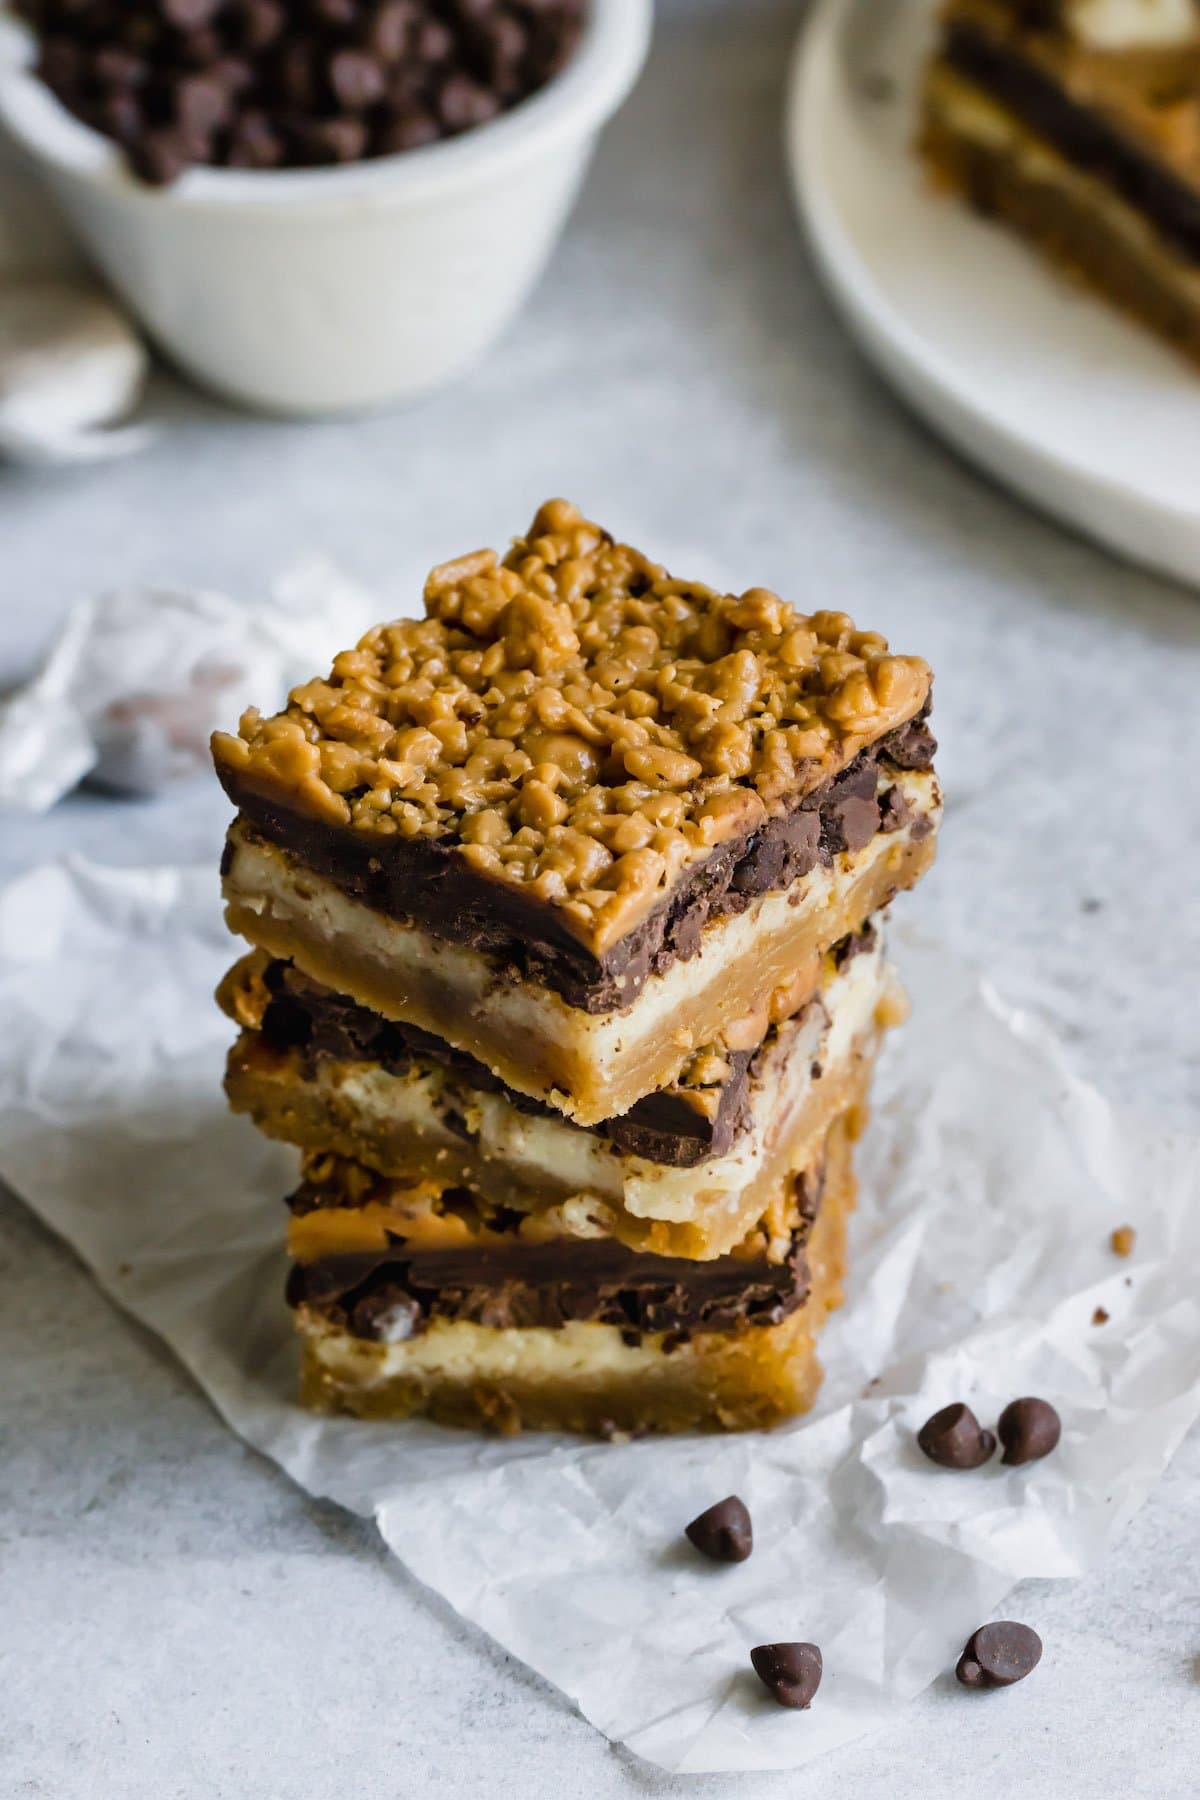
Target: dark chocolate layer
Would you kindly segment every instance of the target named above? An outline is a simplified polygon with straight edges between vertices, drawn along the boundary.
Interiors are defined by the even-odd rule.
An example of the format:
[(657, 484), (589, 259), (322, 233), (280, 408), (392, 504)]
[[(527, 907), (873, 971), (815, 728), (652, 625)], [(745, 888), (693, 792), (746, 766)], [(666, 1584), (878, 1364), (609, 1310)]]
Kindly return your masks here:
[(509, 977), (555, 990), (569, 1005), (594, 1014), (628, 1007), (649, 977), (697, 953), (707, 923), (742, 911), (764, 892), (783, 890), (842, 851), (862, 848), (881, 830), (894, 830), (903, 822), (889, 790), (877, 796), (879, 769), (928, 769), (937, 747), (922, 715), (866, 748), (846, 770), (760, 829), (720, 845), (639, 925), (599, 958), (578, 941), (550, 905), (480, 874), (463, 862), (454, 840), (382, 838), (308, 818), (262, 797), (223, 768), (218, 771), (231, 799), (254, 830), (378, 913), (415, 924), (432, 935), (488, 954)]
[(820, 1203), (822, 1178), (814, 1173), (797, 1184), (801, 1219), (788, 1257), (781, 1263), (731, 1256), (705, 1262), (646, 1255), (608, 1239), (562, 1239), (544, 1243), (501, 1245), (491, 1242), (465, 1248), (411, 1251), (399, 1239), (388, 1251), (326, 1258), (292, 1267), (286, 1292), (290, 1306), (309, 1305), (357, 1337), (376, 1340), (411, 1335), (438, 1318), (503, 1329), (562, 1326), (574, 1320), (618, 1325), (635, 1341), (641, 1334), (719, 1332), (777, 1324), (803, 1303), (810, 1288), (805, 1246)]
[(995, 99), (1081, 170), (1098, 176), (1156, 227), (1186, 261), (1200, 263), (1200, 193), (1122, 131), (1110, 118), (1072, 98), (1049, 74), (1013, 47), (968, 21), (953, 20), (948, 24), (941, 53), (944, 63)]

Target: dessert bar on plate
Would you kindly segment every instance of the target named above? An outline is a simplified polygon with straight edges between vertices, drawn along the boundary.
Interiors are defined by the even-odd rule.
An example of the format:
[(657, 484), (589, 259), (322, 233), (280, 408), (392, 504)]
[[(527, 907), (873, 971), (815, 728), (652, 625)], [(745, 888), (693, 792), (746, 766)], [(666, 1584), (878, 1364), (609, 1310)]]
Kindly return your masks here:
[(1200, 7), (1192, 0), (947, 0), (924, 92), (921, 146), (936, 175), (985, 214), (997, 216), (1035, 243), (1045, 254), (1159, 332), (1192, 358), (1200, 361)]
[(803, 616), (762, 588), (734, 596), (676, 579), (559, 502), (546, 505), (503, 562), (485, 551), (435, 569), (426, 587), (426, 619), (379, 626), (271, 719), (248, 713), (238, 734), (214, 740), (218, 774), (239, 811), (223, 858), (228, 924), (254, 944), (384, 1017), (420, 1027), (476, 1059), (512, 1088), (595, 1126), (677, 1079), (691, 1055), (796, 977), (797, 968), (856, 929), (929, 866), (940, 805), (927, 726), (930, 671), (837, 611)]
[(423, 1412), (452, 1424), (629, 1432), (766, 1425), (810, 1405), (820, 1379), (814, 1337), (842, 1289), (846, 1217), (853, 1203), (852, 1142), (864, 1126), (875, 1055), (904, 1002), (885, 954), (882, 908), (930, 864), (942, 802), (932, 764), (929, 669), (835, 611), (804, 615), (762, 588), (731, 596), (672, 576), (559, 501), (547, 504), (505, 558), (477, 552), (432, 572), (424, 618), (379, 626), (267, 720), (254, 711), (213, 744), (219, 775), (237, 808), (222, 867), (229, 925), (252, 945), (222, 981), (218, 1000), (240, 1029), (225, 1074), (231, 1106), (303, 1153), (302, 1177), (289, 1202), (290, 1300), (303, 1345), (305, 1399), (375, 1419)]

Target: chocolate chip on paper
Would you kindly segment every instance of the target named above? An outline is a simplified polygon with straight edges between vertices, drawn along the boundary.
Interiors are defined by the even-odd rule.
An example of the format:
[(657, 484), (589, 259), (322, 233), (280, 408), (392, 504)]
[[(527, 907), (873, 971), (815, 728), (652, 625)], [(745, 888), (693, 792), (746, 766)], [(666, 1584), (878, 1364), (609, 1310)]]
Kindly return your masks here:
[(781, 1642), (758, 1646), (751, 1651), (751, 1663), (756, 1673), (780, 1706), (802, 1710), (808, 1709), (820, 1685), (823, 1673), (822, 1651), (810, 1642)]
[(753, 1534), (751, 1517), (745, 1504), (736, 1496), (731, 1496), (709, 1507), (690, 1522), (685, 1529), (686, 1536), (697, 1549), (715, 1561), (732, 1563), (744, 1561), (750, 1556), (753, 1546)]
[(1061, 1421), (1055, 1408), (1047, 1401), (1031, 1396), (1013, 1400), (1000, 1415), (997, 1430), (1003, 1449), (1002, 1463), (1015, 1466), (1042, 1459), (1056, 1449), (1061, 1433)]
[(1040, 1637), (1031, 1627), (1015, 1621), (998, 1621), (979, 1628), (968, 1641), (957, 1663), (955, 1672), (959, 1683), (967, 1687), (992, 1689), (1010, 1686), (1023, 1679), (1036, 1667), (1041, 1658), (1043, 1646)]
[(973, 1411), (963, 1403), (957, 1402), (944, 1407), (928, 1419), (917, 1434), (918, 1446), (930, 1460), (942, 1467), (960, 1469), (971, 1469), (981, 1466), (993, 1455), (996, 1445), (994, 1433), (981, 1427)]

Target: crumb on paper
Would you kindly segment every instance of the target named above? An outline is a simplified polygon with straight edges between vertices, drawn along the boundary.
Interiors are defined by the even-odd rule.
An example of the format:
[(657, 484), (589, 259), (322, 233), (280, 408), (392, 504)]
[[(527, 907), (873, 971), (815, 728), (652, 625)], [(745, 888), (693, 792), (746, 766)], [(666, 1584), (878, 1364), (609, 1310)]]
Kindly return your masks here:
[(1136, 1241), (1136, 1231), (1130, 1225), (1122, 1225), (1112, 1231), (1110, 1239), (1111, 1250), (1119, 1257), (1128, 1257), (1133, 1251)]
[(1095, 1326), (1100, 1326), (1105, 1324), (1109, 1321), (1110, 1315), (1108, 1311), (1102, 1306), (1098, 1305), (1093, 1311), (1091, 1323)]

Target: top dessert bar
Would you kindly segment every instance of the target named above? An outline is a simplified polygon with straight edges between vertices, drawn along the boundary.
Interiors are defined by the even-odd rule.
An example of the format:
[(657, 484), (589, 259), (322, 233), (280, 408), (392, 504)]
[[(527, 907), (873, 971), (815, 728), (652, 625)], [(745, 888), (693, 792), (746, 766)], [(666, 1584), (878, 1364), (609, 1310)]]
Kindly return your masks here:
[[(377, 932), (381, 917), (484, 962), (496, 977), (531, 985), (589, 1016), (620, 1013), (677, 962), (697, 957), (715, 930), (821, 869), (861, 882), (853, 857), (890, 833), (889, 881), (875, 874), (853, 917), (834, 911), (796, 955), (829, 946), (921, 871), (902, 865), (899, 848), (929, 835), (936, 820), (927, 666), (833, 611), (804, 616), (764, 588), (734, 596), (674, 578), (560, 501), (549, 502), (503, 560), (485, 550), (434, 569), (425, 588), (426, 618), (380, 625), (335, 661), (329, 678), (298, 687), (276, 717), (247, 713), (237, 735), (214, 738), (217, 772), (240, 813), (225, 858), (232, 927), (378, 1011), (421, 1024), (473, 1052), (526, 1092), (559, 1084), (584, 1122), (621, 1110), (611, 1093), (581, 1101), (568, 1072), (502, 1068), (460, 1018), (459, 1030), (408, 995), (428, 974), (393, 980), (385, 970), (397, 949)], [(761, 990), (730, 992), (731, 1017), (763, 999), (789, 969), (760, 969)], [(485, 1000), (480, 984), (441, 991), (440, 1012)], [(712, 1019), (694, 1019), (674, 1061), (711, 1036)], [(644, 1067), (642, 1093), (675, 1073)], [(626, 1046), (611, 1040), (602, 1051), (610, 1064)], [(321, 913), (329, 890), (337, 893), (336, 916)]]

